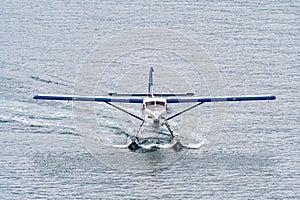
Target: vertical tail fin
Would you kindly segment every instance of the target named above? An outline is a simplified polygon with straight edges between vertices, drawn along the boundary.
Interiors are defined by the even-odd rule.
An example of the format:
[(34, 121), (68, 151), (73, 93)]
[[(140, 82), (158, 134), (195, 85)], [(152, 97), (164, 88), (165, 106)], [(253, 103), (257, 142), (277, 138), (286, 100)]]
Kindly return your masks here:
[(153, 85), (153, 74), (154, 70), (153, 67), (150, 67), (149, 77), (148, 88), (148, 96), (153, 97), (154, 96)]

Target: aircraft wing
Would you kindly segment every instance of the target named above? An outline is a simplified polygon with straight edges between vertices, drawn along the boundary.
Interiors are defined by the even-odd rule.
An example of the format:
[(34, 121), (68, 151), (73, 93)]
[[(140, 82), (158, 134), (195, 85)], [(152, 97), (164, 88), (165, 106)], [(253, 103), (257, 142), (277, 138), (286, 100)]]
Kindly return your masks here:
[[(67, 95), (63, 95), (43, 94), (38, 94), (33, 97), (34, 99), (51, 100), (56, 100), (77, 101), (87, 101), (108, 102), (113, 102), (134, 103), (143, 103), (143, 98), (141, 97), (121, 97), (99, 96), (85, 96)], [(244, 101), (265, 100), (275, 100), (276, 98), (275, 96), (269, 95), (251, 95), (249, 96), (233, 96), (211, 97), (184, 97), (180, 98), (172, 97), (167, 97), (166, 100), (167, 103), (182, 103), (203, 102), (209, 102), (230, 101)]]
[(44, 94), (36, 94), (38, 95), (34, 95), (33, 99), (50, 100), (56, 100), (75, 101), (87, 101), (106, 102), (114, 102), (133, 103), (143, 103), (143, 98), (137, 97), (116, 97), (98, 96), (85, 96), (67, 95), (62, 95)]
[(229, 101), (246, 101), (265, 100), (275, 100), (276, 98), (276, 96), (270, 95), (250, 95), (248, 96), (230, 96), (212, 97), (198, 97), (182, 98), (178, 98), (170, 97), (166, 98), (167, 103), (184, 103), (201, 102), (210, 102)]

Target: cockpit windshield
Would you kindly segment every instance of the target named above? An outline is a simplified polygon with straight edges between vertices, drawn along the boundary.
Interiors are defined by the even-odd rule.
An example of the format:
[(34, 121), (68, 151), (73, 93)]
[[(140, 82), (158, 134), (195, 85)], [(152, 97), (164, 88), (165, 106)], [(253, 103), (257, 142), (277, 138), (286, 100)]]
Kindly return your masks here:
[(161, 101), (148, 101), (150, 102), (146, 102), (146, 105), (147, 109), (155, 111), (163, 110), (165, 106), (165, 102)]

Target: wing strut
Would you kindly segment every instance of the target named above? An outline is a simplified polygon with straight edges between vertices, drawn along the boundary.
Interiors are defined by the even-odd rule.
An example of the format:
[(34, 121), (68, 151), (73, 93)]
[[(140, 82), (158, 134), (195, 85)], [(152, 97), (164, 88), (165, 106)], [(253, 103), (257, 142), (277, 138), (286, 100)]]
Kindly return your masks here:
[(142, 120), (140, 121), (144, 121), (145, 120), (140, 117), (134, 114), (127, 111), (122, 108), (115, 105), (109, 102), (104, 102), (111, 106), (128, 114), (136, 118), (137, 119)]
[(167, 121), (173, 118), (186, 112), (204, 103), (205, 102), (201, 102), (188, 108), (172, 116), (167, 118), (166, 121)]

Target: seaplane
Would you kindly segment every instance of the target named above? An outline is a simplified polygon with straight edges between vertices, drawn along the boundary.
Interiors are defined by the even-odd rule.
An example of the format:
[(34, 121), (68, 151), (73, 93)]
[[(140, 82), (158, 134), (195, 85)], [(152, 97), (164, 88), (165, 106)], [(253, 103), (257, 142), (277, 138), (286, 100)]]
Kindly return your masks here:
[[(236, 96), (203, 97), (196, 97), (194, 93), (155, 93), (154, 91), (153, 76), (154, 68), (150, 67), (148, 86), (148, 90), (147, 93), (110, 93), (106, 96), (88, 96), (66, 95), (42, 94), (33, 95), (33, 99), (48, 100), (77, 101), (83, 101), (102, 102), (119, 110), (141, 121), (140, 125), (137, 132), (130, 134), (130, 142), (127, 146), (130, 150), (134, 151), (140, 148), (139, 139), (140, 133), (144, 125), (147, 125), (157, 129), (164, 126), (166, 127), (169, 133), (170, 139), (176, 141), (174, 147), (182, 146), (173, 131), (169, 123), (170, 120), (180, 115), (205, 103), (227, 101), (246, 101), (269, 100), (275, 100), (277, 96), (269, 95), (258, 95)], [(168, 116), (167, 111), (167, 104), (177, 104), (179, 103), (194, 103), (190, 107), (172, 115)], [(142, 104), (141, 112), (141, 116), (134, 114), (115, 104), (114, 103)]]

